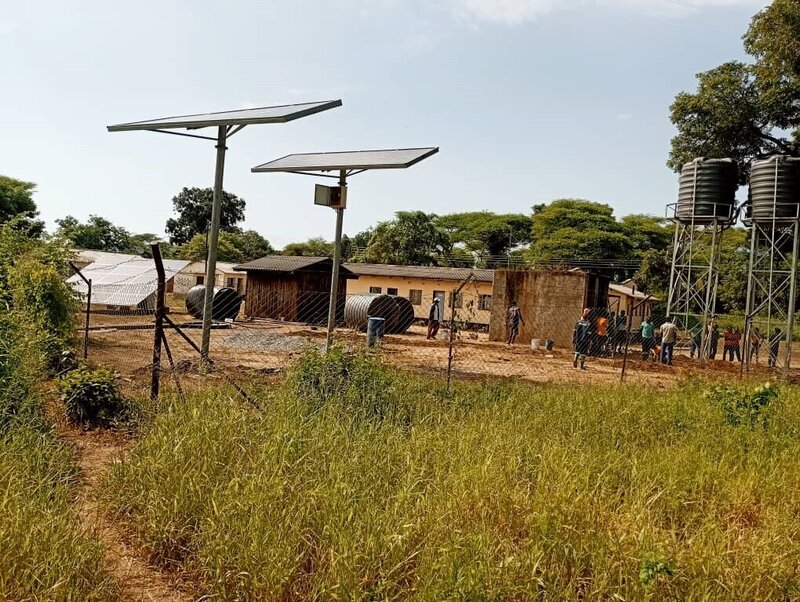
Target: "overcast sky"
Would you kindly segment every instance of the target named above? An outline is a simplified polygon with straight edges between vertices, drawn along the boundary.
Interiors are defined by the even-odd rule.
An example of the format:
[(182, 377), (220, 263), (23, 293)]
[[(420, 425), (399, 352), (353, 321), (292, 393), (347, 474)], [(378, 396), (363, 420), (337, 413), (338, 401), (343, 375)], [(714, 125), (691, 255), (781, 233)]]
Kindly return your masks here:
[(659, 214), (676, 195), (676, 176), (665, 167), (672, 130), (667, 110), (676, 92), (695, 89), (694, 74), (742, 56), (741, 37), (763, 0), (221, 0), (139, 0), (135, 2), (27, 0), (5, 3), (0, 22), (0, 174), (37, 182), (36, 200), (47, 223), (70, 213), (81, 219), (97, 213), (135, 232), (162, 233), (174, 196), (183, 186), (212, 186), (215, 153), (211, 142), (144, 132), (106, 133), (105, 125), (170, 115), (341, 98), (343, 107), (288, 124), (249, 127), (229, 142), (225, 189), (247, 199), (246, 227), (259, 231), (277, 246), (314, 236), (333, 237), (333, 212), (313, 205), (313, 179), (300, 176), (249, 173), (252, 166), (294, 152), (437, 146), (441, 153), (409, 170), (365, 173), (351, 180), (344, 231), (352, 234), (407, 208), (442, 213), (471, 210), (528, 213), (531, 205), (563, 197), (580, 197), (611, 204), (619, 215), (643, 212)]

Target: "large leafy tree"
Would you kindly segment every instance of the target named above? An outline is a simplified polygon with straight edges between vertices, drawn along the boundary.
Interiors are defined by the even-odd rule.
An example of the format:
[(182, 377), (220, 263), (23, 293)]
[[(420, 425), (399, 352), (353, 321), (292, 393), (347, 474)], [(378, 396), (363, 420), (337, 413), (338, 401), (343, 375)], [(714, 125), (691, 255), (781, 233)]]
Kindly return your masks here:
[(623, 233), (628, 237), (635, 255), (640, 256), (652, 250), (664, 250), (672, 244), (675, 231), (673, 225), (663, 218), (651, 215), (633, 214), (621, 217), (620, 224)]
[(754, 59), (751, 63), (733, 61), (697, 75), (698, 87), (694, 93), (681, 92), (671, 106), (671, 119), (679, 131), (673, 139), (668, 165), (676, 171), (685, 163), (699, 156), (714, 157), (731, 157), (744, 166), (742, 181), (746, 180), (748, 166), (755, 159), (778, 153), (797, 154), (800, 150), (800, 21), (800, 3), (796, 0), (774, 0), (772, 4), (754, 16), (744, 40), (745, 51)]
[(44, 222), (35, 219), (38, 213), (33, 197), (36, 185), (31, 182), (27, 182), (9, 177), (0, 175), (0, 224), (6, 223), (13, 218), (20, 217), (14, 222), (16, 228), (21, 229), (31, 236), (39, 236), (44, 230)]
[(304, 242), (292, 243), (285, 246), (282, 251), (282, 255), (321, 257), (333, 257), (334, 246), (333, 242), (329, 242), (321, 237), (315, 237)]
[(450, 239), (447, 233), (435, 224), (436, 216), (419, 211), (404, 211), (395, 213), (395, 219), (380, 223), (376, 226), (364, 254), (365, 261), (375, 263), (406, 265), (438, 265), (449, 252), (451, 247)]
[[(121, 253), (135, 252), (140, 249), (134, 248), (131, 234), (124, 228), (115, 225), (105, 218), (95, 215), (91, 215), (85, 223), (80, 222), (77, 218), (70, 216), (56, 220), (58, 227), (57, 234), (63, 237), (73, 246), (79, 248)], [(137, 244), (142, 243), (138, 239)]]
[[(213, 188), (184, 188), (181, 192), (172, 199), (173, 209), (178, 217), (168, 219), (165, 230), (172, 244), (179, 245), (187, 243), (197, 234), (205, 234), (209, 227), (211, 220), (213, 200)], [(244, 220), (246, 201), (233, 194), (223, 191), (221, 206), (220, 231), (238, 232), (237, 224)]]
[[(234, 238), (235, 234), (224, 232), (220, 232), (217, 250), (217, 259), (220, 261), (240, 263), (244, 261), (244, 257), (240, 249), (236, 246)], [(179, 258), (191, 261), (202, 261), (206, 259), (207, 253), (206, 238), (204, 234), (195, 234), (188, 243), (180, 246), (177, 253)]]
[(531, 242), (532, 228), (531, 217), (519, 214), (499, 214), (485, 211), (444, 215), (435, 219), (435, 224), (449, 234), (451, 243), (458, 245), (480, 258), (485, 258), (485, 264), (491, 266), (515, 247), (527, 245)]
[(607, 205), (580, 199), (559, 199), (544, 207), (537, 206), (532, 217), (533, 244), (530, 250), (530, 256), (533, 260), (608, 259), (627, 258), (634, 247), (613, 215), (613, 209)]

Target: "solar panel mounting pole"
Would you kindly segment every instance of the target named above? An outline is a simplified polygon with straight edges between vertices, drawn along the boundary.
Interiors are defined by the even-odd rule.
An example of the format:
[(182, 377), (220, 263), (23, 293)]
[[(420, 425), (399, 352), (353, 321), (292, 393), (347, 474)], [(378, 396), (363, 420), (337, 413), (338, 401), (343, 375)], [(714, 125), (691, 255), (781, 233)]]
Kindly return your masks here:
[(217, 249), (221, 216), (221, 206), (223, 191), (224, 166), (227, 136), (227, 126), (220, 125), (218, 129), (215, 179), (213, 195), (211, 223), (208, 242), (208, 256), (206, 268), (206, 285), (203, 311), (201, 356), (204, 361), (208, 361), (212, 320), (213, 299), (216, 274)]
[[(333, 262), (332, 271), (331, 294), (329, 302), (329, 306), (326, 343), (326, 354), (331, 350), (333, 343), (333, 339), (338, 303), (338, 286), (341, 258), (341, 244), (343, 224), (344, 207), (335, 207), (336, 219)], [(346, 186), (346, 170), (340, 170), (339, 186), (344, 190)]]

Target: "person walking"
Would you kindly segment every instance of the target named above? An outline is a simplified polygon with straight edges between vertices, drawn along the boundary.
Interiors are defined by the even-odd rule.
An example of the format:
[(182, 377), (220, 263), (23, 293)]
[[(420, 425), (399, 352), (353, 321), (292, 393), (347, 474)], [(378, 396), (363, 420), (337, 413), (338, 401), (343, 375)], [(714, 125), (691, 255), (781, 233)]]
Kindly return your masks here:
[(651, 353), (655, 348), (654, 325), (649, 317), (645, 317), (642, 322), (641, 326), (642, 348), (643, 361), (649, 359)]
[(435, 339), (440, 327), (443, 316), (443, 309), (442, 309), (440, 300), (437, 296), (433, 301), (429, 311), (428, 327), (427, 340)]
[(720, 335), (717, 323), (710, 326), (709, 339), (710, 339), (709, 350), (709, 359), (714, 360), (717, 354)]
[(777, 326), (769, 338), (769, 351), (768, 366), (772, 368), (777, 367), (777, 358), (779, 353), (780, 343), (784, 333)]
[(573, 344), (574, 350), (573, 367), (576, 368), (580, 365), (580, 369), (586, 369), (585, 362), (589, 350), (591, 323), (589, 320), (590, 309), (584, 309), (582, 317), (576, 322), (573, 333)]
[(662, 336), (660, 360), (662, 364), (672, 365), (674, 347), (677, 340), (677, 327), (668, 317), (661, 327), (661, 338)]
[(750, 337), (749, 362), (752, 363), (755, 357), (755, 364), (758, 364), (759, 360), (760, 348), (763, 341), (764, 337), (759, 328), (755, 327), (753, 331), (751, 332)]
[(516, 301), (512, 301), (508, 311), (509, 336), (507, 344), (510, 345), (514, 344), (519, 334), (520, 323), (524, 323), (524, 319), (522, 318), (521, 311)]

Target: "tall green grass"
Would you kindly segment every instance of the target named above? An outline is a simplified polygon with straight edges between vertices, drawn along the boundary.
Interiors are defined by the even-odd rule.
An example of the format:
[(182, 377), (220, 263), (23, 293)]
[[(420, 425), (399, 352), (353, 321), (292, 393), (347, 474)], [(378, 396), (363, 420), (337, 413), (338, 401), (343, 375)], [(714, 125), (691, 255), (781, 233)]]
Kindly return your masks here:
[(314, 355), (305, 358), (282, 387), (261, 392), (261, 414), (242, 406), (219, 390), (195, 395), (157, 418), (127, 461), (117, 465), (106, 484), (106, 503), (160, 562), (180, 567), (198, 583), (198, 591), (230, 599), (550, 600), (555, 599), (792, 599), (800, 597), (800, 417), (797, 391), (787, 388), (757, 427), (733, 426), (715, 399), (705, 399), (698, 384), (674, 390), (463, 383), (445, 399), (436, 380), (393, 372), (367, 359), (336, 356), (330, 361)]

